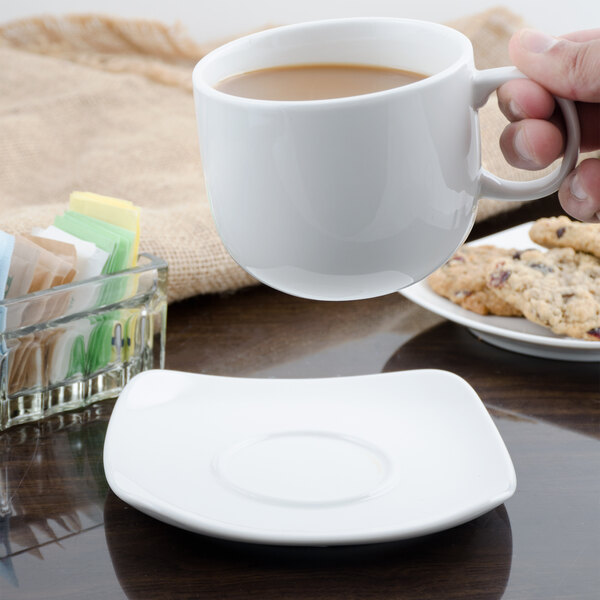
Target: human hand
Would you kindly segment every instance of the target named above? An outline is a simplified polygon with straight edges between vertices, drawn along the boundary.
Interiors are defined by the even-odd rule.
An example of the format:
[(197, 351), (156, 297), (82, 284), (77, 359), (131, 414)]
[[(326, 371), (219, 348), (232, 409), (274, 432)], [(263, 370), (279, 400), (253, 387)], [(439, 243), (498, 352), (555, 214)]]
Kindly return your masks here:
[[(555, 102), (552, 94), (576, 101), (581, 129), (581, 151), (600, 150), (600, 29), (583, 31), (555, 38), (534, 30), (524, 29), (514, 35), (509, 43), (509, 51), (512, 62), (530, 79), (513, 80), (499, 87), (498, 98), (500, 109), (511, 122), (505, 129), (499, 142), (505, 158), (516, 167), (535, 170), (546, 167), (562, 154), (565, 141), (560, 119), (555, 115)], [(564, 181), (559, 190), (559, 199), (565, 211), (579, 220), (600, 223), (600, 158), (583, 160)]]

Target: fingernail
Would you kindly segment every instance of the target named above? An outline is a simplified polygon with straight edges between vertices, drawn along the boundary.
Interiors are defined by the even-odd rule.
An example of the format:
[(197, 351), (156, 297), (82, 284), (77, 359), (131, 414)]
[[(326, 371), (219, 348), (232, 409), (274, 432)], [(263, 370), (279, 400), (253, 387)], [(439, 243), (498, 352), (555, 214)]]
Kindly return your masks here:
[(588, 199), (588, 195), (582, 187), (577, 174), (575, 174), (570, 182), (570, 194), (576, 199), (580, 201), (584, 201)]
[(510, 114), (514, 117), (517, 118), (524, 118), (525, 114), (521, 107), (518, 103), (511, 99), (508, 106)]
[(535, 162), (528, 143), (525, 138), (525, 134), (522, 128), (517, 131), (517, 132), (513, 139), (513, 146), (515, 150), (519, 157), (526, 161), (531, 162)]
[(530, 29), (524, 29), (520, 34), (519, 38), (521, 46), (526, 50), (533, 53), (542, 53), (547, 51), (555, 45), (558, 41), (557, 39), (539, 31)]

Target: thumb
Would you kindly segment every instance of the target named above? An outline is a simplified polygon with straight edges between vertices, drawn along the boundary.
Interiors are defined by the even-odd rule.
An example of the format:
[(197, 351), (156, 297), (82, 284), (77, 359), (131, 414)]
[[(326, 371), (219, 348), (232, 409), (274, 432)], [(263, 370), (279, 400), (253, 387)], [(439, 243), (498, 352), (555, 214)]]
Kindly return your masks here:
[(509, 50), (511, 59), (518, 68), (526, 75), (554, 94), (568, 99), (585, 102), (600, 102), (600, 39), (579, 42), (553, 37), (533, 29), (525, 29), (516, 33), (510, 41)]

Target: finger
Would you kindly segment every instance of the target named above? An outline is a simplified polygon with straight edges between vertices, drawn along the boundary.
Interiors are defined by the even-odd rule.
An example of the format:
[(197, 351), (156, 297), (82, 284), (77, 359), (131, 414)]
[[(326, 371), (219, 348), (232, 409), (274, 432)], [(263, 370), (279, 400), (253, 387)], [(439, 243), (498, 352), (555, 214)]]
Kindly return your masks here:
[(542, 120), (529, 119), (509, 124), (503, 132), (500, 138), (500, 147), (507, 161), (515, 167), (531, 170), (537, 170), (547, 167), (560, 156), (563, 148), (563, 136), (558, 127), (548, 121)]
[(600, 102), (600, 38), (580, 43), (561, 38), (555, 38), (535, 30), (525, 29), (513, 35), (509, 45), (510, 58), (522, 72), (556, 95), (574, 100), (586, 102)]
[[(560, 110), (555, 110), (555, 103), (552, 95), (530, 80), (513, 80), (498, 88), (498, 105), (503, 114), (513, 123), (527, 118), (540, 119), (549, 119), (564, 132), (564, 124)], [(579, 118), (581, 133), (581, 139), (580, 148), (582, 152), (592, 151), (600, 148), (600, 104), (594, 103), (576, 103)]]
[(518, 121), (526, 118), (541, 119), (547, 119), (551, 117), (554, 111), (555, 105), (553, 96), (546, 90), (538, 84), (530, 80), (524, 79), (516, 79), (508, 82), (501, 86), (497, 91), (498, 103), (501, 110), (506, 117), (511, 121)]
[(559, 199), (565, 211), (577, 219), (587, 222), (600, 222), (600, 159), (587, 159), (580, 164), (573, 173), (566, 178), (559, 190)]
[(594, 40), (600, 39), (600, 29), (590, 29), (586, 30), (574, 32), (564, 35), (558, 36), (561, 38), (569, 40), (569, 41), (582, 43), (587, 42)]

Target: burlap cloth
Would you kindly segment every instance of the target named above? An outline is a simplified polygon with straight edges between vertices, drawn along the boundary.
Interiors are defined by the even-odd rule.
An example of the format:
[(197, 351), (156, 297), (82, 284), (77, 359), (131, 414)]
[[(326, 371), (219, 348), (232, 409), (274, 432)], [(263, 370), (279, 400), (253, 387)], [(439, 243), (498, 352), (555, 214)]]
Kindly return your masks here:
[[(70, 191), (80, 189), (127, 199), (143, 207), (141, 249), (164, 258), (169, 264), (169, 301), (175, 301), (198, 294), (228, 291), (256, 283), (230, 257), (218, 238), (207, 202), (199, 154), (190, 76), (196, 61), (211, 48), (191, 41), (180, 26), (168, 26), (153, 22), (93, 16), (68, 16), (25, 19), (0, 26), (0, 228), (9, 232), (28, 232), (32, 226), (46, 226), (66, 207)], [(476, 65), (480, 68), (508, 65), (507, 41), (522, 24), (520, 18), (504, 9), (495, 9), (450, 24), (465, 33), (474, 43)], [(509, 168), (498, 151), (498, 138), (506, 122), (494, 102), (489, 102), (482, 113), (482, 135), (484, 166), (499, 175), (521, 180), (531, 175)], [(483, 219), (517, 205), (484, 199), (479, 206), (478, 219)]]

